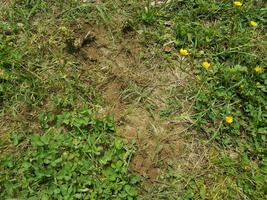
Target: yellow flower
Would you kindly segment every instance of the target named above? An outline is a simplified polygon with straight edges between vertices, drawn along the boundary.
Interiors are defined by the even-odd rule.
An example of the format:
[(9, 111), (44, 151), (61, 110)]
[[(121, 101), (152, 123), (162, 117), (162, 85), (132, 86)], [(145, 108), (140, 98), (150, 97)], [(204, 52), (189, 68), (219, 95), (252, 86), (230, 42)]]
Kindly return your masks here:
[(239, 1), (234, 1), (233, 4), (238, 7), (242, 6), (242, 3)]
[(249, 24), (251, 27), (256, 27), (258, 25), (257, 22), (253, 21), (250, 21)]
[(208, 69), (211, 65), (209, 62), (206, 61), (202, 62), (202, 64), (203, 68)]
[(225, 119), (226, 123), (231, 124), (233, 121), (233, 117), (231, 116), (226, 116)]
[(259, 66), (257, 66), (254, 68), (256, 73), (262, 73), (263, 72), (263, 68)]
[(185, 56), (187, 56), (189, 54), (188, 50), (181, 48), (179, 52), (180, 52), (180, 55)]

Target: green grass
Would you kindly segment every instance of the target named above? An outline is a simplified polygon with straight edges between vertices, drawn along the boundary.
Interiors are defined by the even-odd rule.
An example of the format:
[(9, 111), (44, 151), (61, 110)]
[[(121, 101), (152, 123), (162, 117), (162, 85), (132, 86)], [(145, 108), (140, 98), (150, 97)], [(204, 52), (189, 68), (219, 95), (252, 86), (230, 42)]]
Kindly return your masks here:
[(1, 197), (5, 199), (13, 198), (26, 199), (112, 199), (133, 199), (137, 194), (133, 185), (140, 181), (138, 177), (129, 175), (128, 171), (129, 159), (131, 157), (132, 151), (124, 149), (124, 144), (122, 140), (115, 137), (114, 132), (115, 128), (112, 118), (108, 117), (103, 119), (94, 119), (89, 109), (75, 112), (65, 112), (61, 114), (55, 115), (51, 113), (42, 113), (39, 118), (43, 128), (42, 133), (32, 134), (23, 139), (23, 135), (14, 135), (10, 138), (14, 145), (19, 146), (23, 140), (25, 151), (18, 156), (10, 156), (0, 161), (2, 166), (0, 183), (1, 187)]
[(106, 23), (108, 19), (105, 14), (106, 4), (98, 5), (89, 3), (83, 4), (77, 1), (48, 1), (17, 0), (12, 2), (6, 7), (1, 9), (0, 40), (0, 81), (1, 121), (6, 122), (2, 125), (0, 149), (4, 152), (1, 156), (0, 166), (0, 199), (127, 199), (135, 199), (137, 194), (136, 190), (133, 186), (139, 182), (139, 178), (130, 174), (129, 169), (129, 162), (134, 149), (130, 146), (125, 147), (123, 142), (117, 135), (115, 126), (112, 117), (96, 118), (96, 108), (102, 101), (99, 93), (95, 89), (94, 85), (86, 83), (94, 78), (87, 75), (86, 80), (81, 78), (80, 64), (75, 55), (66, 52), (66, 41), (74, 37), (74, 29), (85, 23)]
[[(266, 155), (267, 115), (266, 20), (267, 11), (265, 1), (244, 1), (241, 7), (234, 6), (232, 1), (194, 0), (183, 1), (176, 0), (152, 6), (150, 1), (122, 1), (99, 3), (82, 3), (78, 1), (15, 0), (0, 9), (0, 105), (1, 112), (0, 151), (0, 199), (140, 199), (266, 199), (266, 174), (267, 170)], [(180, 59), (178, 68), (190, 75), (186, 88), (172, 87), (166, 106), (158, 115), (165, 120), (184, 117), (176, 116), (185, 103), (192, 104), (192, 114), (188, 114), (191, 129), (197, 131), (198, 136), (184, 134), (184, 140), (193, 146), (191, 151), (199, 157), (187, 166), (190, 153), (184, 153), (177, 166), (169, 166), (167, 170), (155, 184), (139, 187), (140, 178), (131, 174), (129, 167), (135, 148), (119, 139), (112, 117), (96, 117), (103, 100), (94, 76), (81, 70), (81, 64), (76, 55), (66, 50), (66, 41), (75, 39), (75, 31), (87, 23), (92, 24), (100, 24), (118, 35), (128, 32), (139, 37), (144, 47), (156, 48), (159, 56), (169, 61)], [(151, 102), (150, 92), (130, 80), (126, 88), (122, 93), (123, 101), (142, 105)], [(188, 49), (189, 55), (181, 58), (178, 54), (181, 48)], [(163, 47), (166, 43), (174, 49), (169, 53), (164, 52)], [(206, 69), (201, 65), (207, 60), (211, 65)], [(249, 24), (251, 20), (257, 22), (257, 26), (252, 28)], [(226, 123), (226, 116), (234, 118), (232, 123)], [(168, 65), (159, 63), (162, 72)], [(123, 19), (123, 24), (116, 20), (119, 14)], [(154, 108), (158, 105), (147, 105)], [(183, 98), (191, 101), (183, 102)]]
[[(222, 151), (215, 160), (209, 159), (209, 163), (218, 169), (210, 172), (209, 176), (203, 175), (197, 178), (193, 178), (185, 191), (188, 195), (181, 199), (264, 199), (266, 195), (266, 155), (267, 109), (266, 80), (267, 76), (266, 63), (266, 5), (263, 1), (244, 1), (242, 7), (235, 7), (231, 1), (172, 1), (168, 4), (156, 7), (148, 6), (138, 18), (145, 27), (144, 38), (152, 43), (156, 42), (161, 49), (164, 44), (171, 44), (177, 51), (169, 53), (169, 57), (173, 57), (182, 48), (186, 49), (191, 53), (183, 59), (183, 63), (189, 63), (191, 67), (186, 69), (195, 78), (193, 87), (187, 95), (194, 93), (193, 107), (195, 114), (191, 117), (194, 122), (194, 126), (199, 132), (207, 137), (208, 143), (216, 143)], [(207, 70), (202, 65), (203, 61), (208, 61), (211, 65)], [(233, 121), (230, 125), (224, 120), (228, 116), (232, 117)], [(257, 26), (252, 28), (249, 24), (252, 20), (257, 22)], [(225, 179), (226, 181), (220, 184), (218, 179)], [(173, 97), (174, 109), (177, 104)], [(258, 65), (262, 70), (256, 71)], [(212, 187), (216, 189), (206, 189)]]

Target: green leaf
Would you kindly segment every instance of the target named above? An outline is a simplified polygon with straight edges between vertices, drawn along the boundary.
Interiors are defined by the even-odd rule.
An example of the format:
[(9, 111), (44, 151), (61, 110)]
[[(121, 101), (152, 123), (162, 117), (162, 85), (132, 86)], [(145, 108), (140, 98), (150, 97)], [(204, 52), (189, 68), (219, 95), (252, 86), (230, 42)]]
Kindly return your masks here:
[(129, 195), (133, 197), (135, 197), (137, 194), (136, 190), (131, 186), (129, 185), (125, 185), (125, 190), (127, 193)]
[(200, 189), (200, 197), (203, 199), (207, 198), (206, 197), (206, 188), (204, 184)]
[(107, 151), (104, 156), (100, 159), (100, 163), (105, 164), (103, 165), (108, 164), (106, 163), (112, 160), (113, 152), (111, 151)]
[(133, 176), (131, 179), (130, 183), (134, 185), (138, 183), (139, 181), (140, 183), (141, 178), (138, 176)]
[(31, 144), (34, 146), (43, 146), (44, 144), (41, 139), (39, 135), (33, 135), (31, 138)]

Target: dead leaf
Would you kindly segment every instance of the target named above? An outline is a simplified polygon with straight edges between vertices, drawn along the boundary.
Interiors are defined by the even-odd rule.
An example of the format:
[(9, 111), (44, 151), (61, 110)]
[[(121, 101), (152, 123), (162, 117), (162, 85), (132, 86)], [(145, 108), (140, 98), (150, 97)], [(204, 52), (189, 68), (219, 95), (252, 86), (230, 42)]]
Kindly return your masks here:
[(173, 49), (171, 45), (169, 44), (165, 45), (163, 47), (164, 52), (168, 53), (172, 52)]

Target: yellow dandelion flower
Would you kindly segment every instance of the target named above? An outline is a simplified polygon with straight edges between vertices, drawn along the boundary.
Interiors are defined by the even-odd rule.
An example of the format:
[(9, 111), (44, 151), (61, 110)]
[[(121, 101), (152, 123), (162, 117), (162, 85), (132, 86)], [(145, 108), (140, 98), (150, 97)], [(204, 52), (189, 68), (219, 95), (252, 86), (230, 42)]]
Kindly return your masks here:
[(254, 69), (256, 73), (262, 73), (263, 72), (263, 68), (259, 66), (256, 66)]
[(188, 50), (181, 48), (179, 52), (181, 54), (179, 55), (186, 56), (189, 54)]
[(226, 116), (225, 119), (226, 123), (230, 124), (233, 123), (233, 117), (231, 116)]
[(207, 70), (211, 65), (208, 61), (204, 61), (203, 63), (202, 61), (202, 67), (206, 69)]
[(251, 27), (256, 27), (258, 25), (257, 22), (253, 21), (250, 21), (249, 24)]
[(239, 1), (234, 1), (233, 4), (238, 7), (241, 7), (242, 5), (243, 4)]

